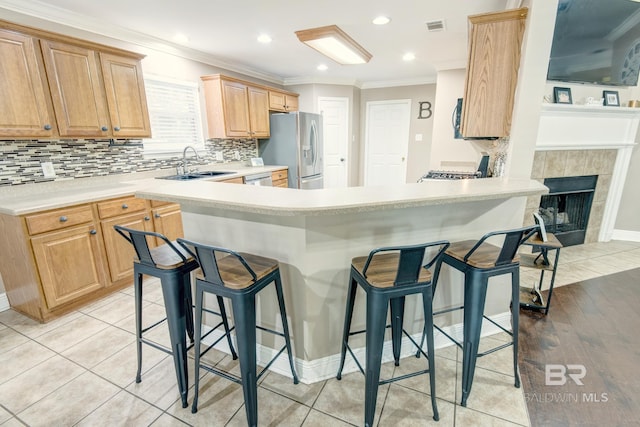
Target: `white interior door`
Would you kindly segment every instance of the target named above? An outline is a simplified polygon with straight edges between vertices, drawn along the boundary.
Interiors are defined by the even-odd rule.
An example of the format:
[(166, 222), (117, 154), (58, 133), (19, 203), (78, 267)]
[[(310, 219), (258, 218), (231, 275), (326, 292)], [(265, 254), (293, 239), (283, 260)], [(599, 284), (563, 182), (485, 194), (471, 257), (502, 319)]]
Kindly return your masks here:
[(367, 102), (366, 107), (365, 161), (364, 178), (364, 185), (368, 186), (406, 183), (406, 170), (409, 135), (411, 99), (405, 100), (392, 100)]
[(347, 187), (348, 183), (348, 151), (349, 147), (348, 124), (349, 98), (345, 97), (318, 97), (318, 109), (323, 116), (324, 158), (324, 188), (334, 188)]

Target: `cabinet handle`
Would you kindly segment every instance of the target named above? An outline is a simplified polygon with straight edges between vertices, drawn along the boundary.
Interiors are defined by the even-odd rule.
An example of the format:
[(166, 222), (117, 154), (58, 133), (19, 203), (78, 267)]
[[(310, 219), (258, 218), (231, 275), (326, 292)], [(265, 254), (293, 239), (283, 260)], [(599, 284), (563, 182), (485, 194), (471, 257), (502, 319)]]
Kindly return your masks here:
[(92, 229), (91, 231), (90, 229), (90, 234), (92, 235), (96, 235), (97, 233), (98, 232), (94, 229)]
[(61, 216), (59, 219), (60, 222), (66, 222), (68, 220), (67, 216)]
[(120, 131), (120, 127), (119, 126), (115, 126), (114, 129), (114, 131)]
[(157, 218), (161, 218), (161, 215), (157, 213), (153, 215), (155, 216), (153, 217)]
[(105, 132), (108, 131), (108, 127), (104, 126), (102, 126), (101, 129), (101, 131)]
[(122, 207), (122, 209), (128, 209), (128, 205), (127, 204), (123, 204)]
[(150, 217), (149, 216), (145, 216), (144, 219), (145, 221), (149, 221), (150, 219)]
[(44, 130), (51, 130), (52, 128), (53, 127), (49, 124), (45, 124), (47, 125), (44, 125)]

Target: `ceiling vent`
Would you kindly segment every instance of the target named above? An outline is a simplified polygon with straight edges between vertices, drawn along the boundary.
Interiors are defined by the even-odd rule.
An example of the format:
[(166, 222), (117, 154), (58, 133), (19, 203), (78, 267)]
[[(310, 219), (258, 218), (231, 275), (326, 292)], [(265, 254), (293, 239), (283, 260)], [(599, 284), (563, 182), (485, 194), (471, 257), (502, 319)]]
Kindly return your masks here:
[(427, 29), (431, 32), (442, 31), (445, 29), (445, 23), (443, 19), (439, 19), (439, 20), (430, 21), (426, 22)]

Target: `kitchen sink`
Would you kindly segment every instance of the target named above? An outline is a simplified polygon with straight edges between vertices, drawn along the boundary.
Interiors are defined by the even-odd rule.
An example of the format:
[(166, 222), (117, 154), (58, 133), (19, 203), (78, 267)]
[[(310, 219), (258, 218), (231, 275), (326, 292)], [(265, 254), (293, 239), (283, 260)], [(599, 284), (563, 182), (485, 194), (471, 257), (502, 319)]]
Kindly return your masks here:
[(190, 180), (204, 178), (236, 173), (232, 171), (197, 171), (199, 172), (194, 172), (186, 174), (171, 175), (169, 176), (157, 177), (157, 179), (178, 180)]

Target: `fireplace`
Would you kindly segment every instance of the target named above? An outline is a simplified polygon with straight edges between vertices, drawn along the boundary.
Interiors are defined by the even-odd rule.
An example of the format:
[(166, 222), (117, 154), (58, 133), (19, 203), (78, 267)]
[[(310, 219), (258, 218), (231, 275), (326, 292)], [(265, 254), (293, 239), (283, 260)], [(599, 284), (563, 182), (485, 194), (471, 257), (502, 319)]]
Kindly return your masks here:
[(547, 231), (553, 233), (564, 246), (578, 245), (584, 243), (598, 177), (596, 174), (587, 176), (575, 176), (544, 179), (544, 183), (549, 189), (549, 194), (541, 197), (538, 213), (543, 220)]

